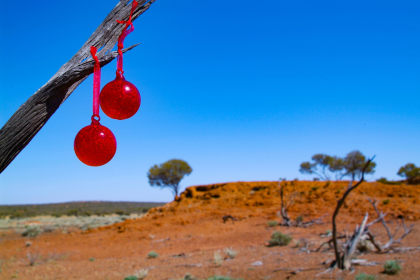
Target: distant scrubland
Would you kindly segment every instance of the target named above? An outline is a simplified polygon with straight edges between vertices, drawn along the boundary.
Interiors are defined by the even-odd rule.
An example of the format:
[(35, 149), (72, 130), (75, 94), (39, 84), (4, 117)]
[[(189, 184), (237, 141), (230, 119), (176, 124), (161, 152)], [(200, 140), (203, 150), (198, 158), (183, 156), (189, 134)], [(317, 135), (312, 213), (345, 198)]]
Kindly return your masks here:
[(68, 216), (87, 216), (96, 215), (101, 216), (113, 214), (124, 215), (145, 213), (151, 208), (164, 205), (166, 203), (138, 202), (115, 202), (96, 201), (92, 202), (74, 202), (64, 203), (44, 204), (22, 205), (0, 205), (0, 218), (4, 218), (8, 217), (12, 219), (24, 218), (38, 216), (46, 216), (48, 215), (58, 217), (65, 215)]

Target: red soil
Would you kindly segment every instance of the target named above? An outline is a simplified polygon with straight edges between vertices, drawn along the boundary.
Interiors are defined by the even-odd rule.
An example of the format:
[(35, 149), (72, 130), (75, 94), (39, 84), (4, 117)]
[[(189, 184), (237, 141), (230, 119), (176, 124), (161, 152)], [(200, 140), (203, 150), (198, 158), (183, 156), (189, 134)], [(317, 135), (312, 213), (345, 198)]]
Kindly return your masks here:
[[(216, 274), (245, 279), (354, 279), (359, 272), (378, 275), (383, 279), (420, 279), (419, 250), (396, 254), (379, 254), (371, 253), (358, 257), (371, 261), (383, 262), (397, 258), (402, 262), (403, 271), (397, 276), (382, 275), (383, 265), (366, 267), (357, 265), (355, 273), (336, 271), (319, 277), (315, 276), (327, 268), (322, 262), (333, 258), (332, 251), (314, 253), (300, 252), (296, 240), (302, 239), (311, 244), (310, 249), (314, 249), (327, 240), (318, 236), (331, 228), (331, 215), (337, 200), (347, 188), (348, 182), (322, 182), (292, 181), (285, 188), (286, 198), (293, 192), (299, 193), (289, 211), (291, 218), (303, 215), (305, 221), (326, 214), (323, 224), (307, 228), (267, 227), (267, 220), (279, 220), (275, 213), (279, 210), (279, 194), (277, 182), (243, 182), (190, 187), (175, 201), (164, 206), (153, 209), (143, 218), (83, 232), (77, 231), (66, 234), (56, 232), (43, 234), (31, 240), (32, 245), (27, 248), (24, 242), (28, 239), (11, 232), (4, 233), (0, 245), (1, 280), (16, 277), (20, 279), (122, 279), (142, 268), (149, 268), (149, 274), (146, 279), (179, 279), (188, 272), (197, 277), (206, 278)], [(390, 229), (395, 229), (396, 223), (392, 216), (402, 215), (414, 223), (416, 229), (420, 228), (420, 186), (406, 185), (387, 185), (375, 183), (364, 183), (350, 194), (338, 218), (340, 232), (353, 231), (356, 223), (360, 223), (365, 212), (369, 212), (370, 222), (377, 216), (367, 198), (376, 198), (379, 202), (379, 210), (389, 213)], [(293, 235), (294, 241), (289, 246), (268, 248), (264, 246), (274, 230)], [(214, 252), (218, 250), (224, 255), (223, 248), (232, 247), (239, 252), (235, 259), (225, 261), (218, 267), (212, 263)], [(420, 246), (420, 236), (417, 229), (402, 241), (402, 247)], [(40, 252), (45, 260), (32, 267), (27, 265), (27, 252)], [(371, 229), (383, 244), (388, 240), (382, 224), (376, 224)], [(231, 215), (239, 220), (235, 223), (222, 221), (223, 215)], [(147, 259), (147, 253), (153, 250), (161, 255), (155, 259)], [(289, 271), (297, 269), (313, 269), (293, 275)], [(262, 266), (251, 266), (254, 261), (264, 262)], [(183, 253), (184, 257), (172, 257)]]

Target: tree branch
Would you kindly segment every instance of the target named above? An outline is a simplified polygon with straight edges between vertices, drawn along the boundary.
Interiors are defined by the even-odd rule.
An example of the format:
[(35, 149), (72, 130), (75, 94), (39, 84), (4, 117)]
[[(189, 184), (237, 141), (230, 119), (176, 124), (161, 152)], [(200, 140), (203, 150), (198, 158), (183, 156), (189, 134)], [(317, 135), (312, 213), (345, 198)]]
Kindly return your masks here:
[[(395, 230), (394, 234), (392, 235), (390, 230), (386, 223), (384, 216), (387, 214), (384, 214), (378, 210), (377, 206), (377, 202), (376, 198), (375, 200), (368, 199), (368, 200), (373, 206), (378, 216), (379, 216), (377, 220), (381, 220), (382, 223), (386, 230), (389, 240), (385, 245), (381, 247), (378, 251), (382, 252), (386, 252), (392, 249), (393, 249), (393, 244), (400, 244), (403, 238), (404, 238), (409, 234), (411, 233), (413, 229), (414, 224), (413, 226), (412, 224), (410, 228), (407, 228), (405, 224), (404, 217), (401, 217), (401, 223), (398, 223), (397, 227)], [(402, 225), (404, 229), (404, 233), (398, 240), (394, 240), (395, 237), (399, 230), (401, 226)], [(375, 248), (376, 246), (374, 242)]]
[[(94, 61), (91, 59), (85, 60), (91, 56), (90, 51), (90, 46), (94, 46), (100, 49), (97, 55), (103, 67), (117, 57), (118, 52), (110, 52), (117, 42), (124, 25), (116, 23), (116, 20), (128, 20), (131, 9), (131, 5), (128, 0), (121, 0), (74, 56), (68, 62), (64, 64), (52, 78), (34, 94), (18, 109), (0, 130), (0, 172), (1, 174), (14, 159), (29, 143), (61, 105), (70, 95), (89, 75), (93, 73)], [(139, 4), (131, 17), (133, 21), (146, 11), (155, 0), (138, 0)], [(124, 53), (137, 45), (124, 49)]]
[(333, 241), (336, 260), (336, 264), (338, 268), (343, 269), (343, 261), (340, 253), (338, 247), (337, 237), (337, 233), (336, 218), (342, 205), (344, 204), (345, 200), (352, 190), (353, 190), (359, 186), (364, 180), (364, 176), (365, 172), (369, 165), (375, 157), (376, 156), (373, 157), (367, 161), (362, 171), (360, 180), (353, 186), (349, 185), (349, 187), (338, 202), (332, 217), (333, 235)]

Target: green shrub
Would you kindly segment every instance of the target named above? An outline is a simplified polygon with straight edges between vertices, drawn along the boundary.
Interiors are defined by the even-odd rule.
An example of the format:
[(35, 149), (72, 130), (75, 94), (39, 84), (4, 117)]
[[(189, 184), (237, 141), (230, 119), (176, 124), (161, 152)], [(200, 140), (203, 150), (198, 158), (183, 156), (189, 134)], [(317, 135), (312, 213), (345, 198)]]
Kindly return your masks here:
[(296, 217), (296, 221), (298, 224), (302, 223), (304, 218), (303, 215), (298, 215), (300, 216)]
[[(207, 279), (208, 280), (236, 280), (233, 278), (231, 278), (227, 276), (214, 276)], [(242, 279), (238, 279), (240, 278), (236, 279), (237, 280), (244, 280)]]
[(19, 219), (24, 217), (25, 216), (21, 213), (15, 213), (9, 216), (11, 217), (8, 218), (13, 219)]
[(87, 211), (83, 213), (83, 216), (88, 217), (92, 216), (90, 215), (92, 214), (88, 211)]
[(148, 254), (148, 258), (155, 258), (159, 257), (159, 254), (153, 251), (150, 251)]
[(78, 216), (79, 214), (79, 210), (77, 209), (72, 209), (66, 212), (67, 217), (68, 216)]
[(314, 191), (315, 191), (320, 188), (318, 186), (314, 186), (310, 188)]
[(142, 280), (147, 277), (148, 273), (148, 269), (142, 269), (138, 271), (133, 275), (128, 276), (123, 279), (125, 280)]
[(358, 274), (355, 279), (356, 280), (375, 280), (377, 279), (376, 276), (372, 275), (368, 275), (363, 273), (359, 274)]
[(268, 221), (267, 224), (269, 227), (276, 227), (278, 224), (278, 222), (276, 221)]
[(62, 214), (57, 212), (55, 212), (50, 215), (56, 218), (58, 218), (62, 216)]
[(270, 240), (269, 241), (269, 247), (276, 246), (285, 246), (289, 244), (293, 238), (290, 235), (281, 233), (282, 232), (275, 231), (272, 235)]
[(385, 205), (389, 204), (390, 200), (391, 199), (386, 199), (381, 202)]
[(180, 280), (198, 280), (197, 278), (193, 276), (189, 273), (187, 273), (184, 277), (179, 279)]
[(389, 181), (384, 177), (381, 178), (376, 181), (379, 182), (383, 184), (394, 185), (399, 185), (403, 183), (402, 181)]
[(126, 215), (129, 214), (124, 211), (120, 210), (116, 210), (114, 213), (121, 216), (122, 215)]
[(42, 231), (40, 227), (37, 225), (28, 225), (30, 226), (26, 226), (24, 231), (23, 231), (21, 235), (23, 236), (34, 237), (38, 236)]
[(384, 265), (384, 273), (390, 275), (394, 275), (398, 274), (398, 272), (402, 270), (402, 268), (398, 261), (399, 260), (390, 260), (392, 261), (387, 261)]

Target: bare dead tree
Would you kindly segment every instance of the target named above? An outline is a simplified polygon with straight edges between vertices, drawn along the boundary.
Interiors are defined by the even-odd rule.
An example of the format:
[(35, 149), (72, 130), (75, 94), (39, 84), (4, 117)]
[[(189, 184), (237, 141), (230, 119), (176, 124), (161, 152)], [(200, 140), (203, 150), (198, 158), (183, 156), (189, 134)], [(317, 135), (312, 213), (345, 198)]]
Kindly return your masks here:
[[(371, 232), (368, 233), (370, 240), (377, 250), (384, 253), (389, 252), (389, 251), (394, 249), (392, 245), (399, 244), (400, 244), (403, 239), (409, 234), (413, 231), (413, 229), (414, 225), (412, 224), (409, 229), (405, 224), (404, 217), (400, 216), (397, 218), (398, 224), (396, 229), (393, 235), (390, 230), (385, 221), (384, 216), (387, 215), (379, 211), (377, 207), (377, 203), (378, 203), (376, 199), (374, 200), (368, 199), (368, 200), (373, 206), (378, 216), (386, 230), (389, 240), (384, 246), (381, 246), (375, 241), (374, 236)], [(396, 236), (401, 226), (403, 226), (404, 232), (402, 236), (398, 239), (395, 239)], [(398, 221), (401, 220), (401, 222)]]
[(364, 175), (367, 168), (374, 158), (375, 156), (373, 157), (367, 161), (362, 171), (360, 180), (353, 187), (350, 183), (348, 188), (341, 198), (338, 202), (332, 217), (333, 235), (332, 239), (333, 239), (334, 248), (336, 261), (335, 264), (338, 268), (343, 269), (344, 269), (343, 262), (343, 257), (338, 247), (336, 218), (338, 214), (340, 209), (344, 203), (350, 192), (357, 188), (364, 180)]
[(289, 184), (284, 180), (279, 180), (278, 184), (279, 188), (281, 204), (280, 202), (281, 209), (280, 207), (280, 214), (283, 220), (281, 224), (279, 225), (286, 226), (307, 227), (312, 225), (315, 224), (320, 224), (322, 223), (322, 219), (325, 215), (306, 222), (300, 221), (302, 220), (292, 221), (289, 215), (288, 214), (288, 210), (291, 205), (295, 202), (295, 199), (298, 194), (298, 192), (294, 192), (289, 195), (287, 199), (287, 202), (285, 202), (284, 195), (284, 188)]
[(282, 225), (287, 226), (291, 226), (292, 224), (292, 222), (287, 212), (289, 210), (288, 209), (294, 201), (294, 197), (295, 198), (297, 194), (296, 192), (290, 195), (287, 203), (284, 202), (284, 187), (288, 186), (287, 185), (287, 183), (285, 180), (281, 181), (279, 179), (279, 184), (278, 182), (280, 195), (281, 202), (281, 206), (280, 213), (283, 219)]
[[(353, 235), (349, 237), (347, 229), (346, 228), (345, 234), (342, 234), (337, 237), (337, 239), (343, 239), (345, 240), (343, 246), (345, 248), (350, 245), (350, 242), (355, 240), (354, 235), (358, 233), (359, 231), (359, 227), (357, 226), (355, 231)], [(388, 214), (381, 214), (378, 218), (371, 222), (365, 225), (364, 229), (364, 233), (361, 235), (367, 235), (371, 234), (371, 233), (368, 228), (382, 220), (382, 218), (386, 216)], [(333, 238), (332, 238), (327, 241), (321, 244), (317, 249), (312, 251), (313, 252), (319, 252), (325, 244), (326, 245), (330, 245), (328, 249), (334, 249), (333, 242)]]
[[(100, 61), (101, 68), (117, 57), (118, 51), (110, 52), (117, 42), (124, 25), (116, 22), (117, 19), (127, 21), (131, 11), (131, 5), (128, 0), (121, 0), (84, 44), (81, 48), (68, 62), (64, 64), (52, 78), (29, 98), (12, 116), (2, 128), (0, 131), (0, 173), (2, 173), (6, 168), (15, 158), (28, 144), (61, 105), (70, 95), (89, 75), (93, 73), (94, 63), (93, 59), (85, 60), (90, 57), (90, 47), (95, 46), (99, 51), (97, 55)], [(148, 9), (155, 0), (138, 0), (139, 3), (132, 16), (132, 22)], [(125, 52), (138, 45), (138, 43), (123, 50)]]

